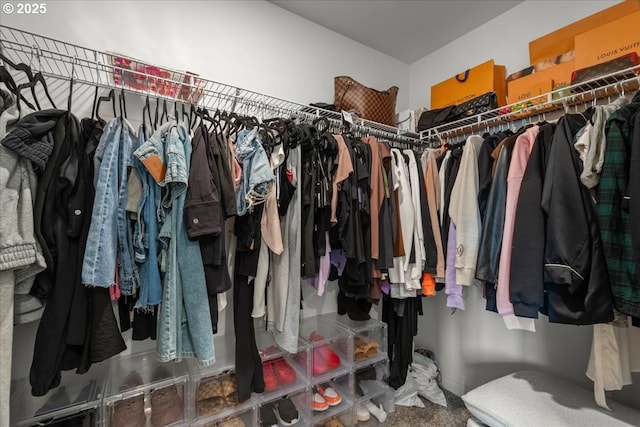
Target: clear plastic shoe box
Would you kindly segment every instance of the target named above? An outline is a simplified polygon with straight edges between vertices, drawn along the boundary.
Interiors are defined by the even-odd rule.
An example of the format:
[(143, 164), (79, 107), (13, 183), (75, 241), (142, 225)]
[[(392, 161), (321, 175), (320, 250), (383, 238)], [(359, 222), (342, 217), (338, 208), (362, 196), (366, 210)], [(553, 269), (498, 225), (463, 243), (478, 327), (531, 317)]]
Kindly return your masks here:
[[(354, 400), (354, 380), (353, 373), (350, 372), (340, 376), (327, 379), (319, 383), (314, 384), (311, 389), (311, 405), (312, 417), (311, 415), (312, 424), (315, 425), (343, 412), (352, 407)], [(326, 399), (326, 404), (317, 409), (313, 402), (315, 392), (321, 394), (327, 394), (329, 388), (333, 389), (339, 397), (339, 403), (333, 403)]]
[(23, 426), (44, 425), (71, 418), (81, 418), (91, 426), (99, 425), (104, 385), (108, 368), (108, 363), (92, 364), (89, 371), (83, 375), (78, 375), (71, 371), (63, 372), (60, 386), (43, 396), (37, 397), (32, 396), (28, 377), (11, 381), (10, 408), (10, 426)]
[(320, 320), (329, 324), (335, 325), (346, 330), (353, 341), (353, 357), (351, 361), (356, 368), (368, 365), (387, 358), (387, 327), (386, 323), (373, 319), (362, 321), (353, 321), (346, 315), (340, 315), (336, 313), (331, 313), (319, 316)]
[(110, 359), (109, 377), (103, 401), (102, 418), (103, 426), (108, 427), (157, 427), (187, 425), (188, 420), (187, 391), (188, 374), (185, 362), (172, 362), (162, 363), (158, 359), (154, 351), (134, 355)]
[(272, 333), (263, 330), (256, 332), (256, 344), (263, 363), (263, 374), (265, 381), (265, 393), (254, 394), (260, 402), (271, 401), (282, 396), (297, 392), (306, 389), (309, 383), (310, 370), (311, 364), (311, 350), (309, 344), (300, 339), (298, 343), (297, 353), (290, 353), (282, 349), (278, 346)]
[(314, 385), (320, 382), (348, 373), (352, 367), (353, 351), (353, 341), (346, 329), (340, 327), (336, 325), (321, 320), (317, 317), (301, 319), (299, 333), (300, 338), (313, 348), (311, 350), (310, 366), (305, 367), (311, 371), (311, 384)]
[(253, 425), (255, 418), (255, 403), (253, 397), (244, 402), (238, 402), (235, 374), (235, 336), (231, 334), (214, 338), (214, 343), (216, 362), (210, 366), (202, 366), (192, 359), (188, 360), (190, 376), (188, 398), (188, 405), (190, 417), (190, 425), (206, 426), (230, 425), (236, 424), (242, 427), (239, 421), (247, 420), (252, 422), (246, 426)]

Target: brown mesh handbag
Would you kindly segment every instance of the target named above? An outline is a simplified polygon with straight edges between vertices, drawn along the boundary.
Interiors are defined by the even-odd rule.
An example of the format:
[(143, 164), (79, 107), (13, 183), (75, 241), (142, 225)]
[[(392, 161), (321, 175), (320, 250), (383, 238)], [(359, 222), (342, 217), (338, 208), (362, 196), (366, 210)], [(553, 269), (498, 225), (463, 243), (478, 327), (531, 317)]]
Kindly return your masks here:
[(396, 102), (398, 87), (394, 86), (385, 91), (380, 91), (367, 87), (347, 76), (339, 76), (334, 78), (334, 102), (337, 111), (346, 110), (344, 111), (356, 110), (362, 118), (387, 125), (391, 126), (395, 126), (395, 116)]

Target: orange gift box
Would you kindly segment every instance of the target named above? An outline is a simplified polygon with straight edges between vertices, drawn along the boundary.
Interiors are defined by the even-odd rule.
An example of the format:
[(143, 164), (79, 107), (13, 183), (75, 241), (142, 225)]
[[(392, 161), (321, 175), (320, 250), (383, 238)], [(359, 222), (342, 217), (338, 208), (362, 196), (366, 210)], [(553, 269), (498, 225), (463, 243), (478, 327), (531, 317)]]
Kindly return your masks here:
[(505, 105), (506, 101), (506, 70), (504, 66), (499, 65), (495, 65), (492, 59), (455, 76), (441, 82), (431, 87), (431, 109), (436, 109), (454, 105), (458, 105), (489, 92), (496, 92), (499, 106)]
[(639, 11), (576, 36), (575, 41), (575, 63), (576, 69), (580, 69), (606, 62), (611, 60), (634, 52), (640, 53), (640, 11)]
[[(627, 0), (577, 21), (530, 42), (529, 47), (530, 64), (536, 64), (565, 53), (575, 49), (575, 40), (578, 35), (631, 14), (640, 10), (640, 0)], [(576, 7), (579, 7), (579, 2), (576, 2)]]
[[(567, 61), (508, 82), (508, 101), (510, 104), (526, 100), (533, 97), (547, 93), (560, 86), (570, 85), (572, 73), (575, 69), (574, 61)], [(540, 102), (545, 101), (541, 97)]]

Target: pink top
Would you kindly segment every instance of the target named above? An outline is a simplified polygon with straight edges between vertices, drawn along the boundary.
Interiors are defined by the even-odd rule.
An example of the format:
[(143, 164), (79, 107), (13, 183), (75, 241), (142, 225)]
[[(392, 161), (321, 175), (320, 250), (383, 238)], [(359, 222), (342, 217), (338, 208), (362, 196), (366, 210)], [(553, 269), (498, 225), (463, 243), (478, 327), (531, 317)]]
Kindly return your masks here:
[(497, 286), (497, 304), (498, 312), (502, 315), (508, 329), (516, 329), (535, 330), (533, 319), (519, 318), (515, 316), (513, 306), (510, 301), (509, 283), (512, 246), (517, 204), (519, 194), (524, 173), (536, 138), (540, 128), (536, 125), (528, 129), (518, 137), (515, 143), (507, 177), (507, 193), (503, 236), (499, 266)]

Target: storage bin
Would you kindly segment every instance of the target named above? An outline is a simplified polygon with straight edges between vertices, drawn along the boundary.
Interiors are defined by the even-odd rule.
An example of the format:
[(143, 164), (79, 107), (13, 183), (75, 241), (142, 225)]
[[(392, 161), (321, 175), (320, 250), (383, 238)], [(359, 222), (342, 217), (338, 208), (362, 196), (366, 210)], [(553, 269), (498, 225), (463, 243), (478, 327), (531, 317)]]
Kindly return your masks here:
[(241, 403), (237, 399), (237, 392), (235, 376), (235, 335), (227, 335), (214, 338), (216, 361), (213, 365), (205, 367), (190, 358), (188, 363), (190, 375), (189, 388), (189, 410), (191, 423), (199, 425), (216, 425), (226, 419), (230, 419), (239, 414), (243, 414), (256, 405), (253, 398)]
[[(310, 395), (310, 389), (308, 387), (292, 393), (271, 399), (263, 399), (259, 401), (257, 412), (257, 426), (270, 425), (262, 418), (266, 415), (270, 415), (275, 418), (275, 414), (272, 409), (277, 406), (279, 411), (283, 406), (292, 404), (298, 414), (298, 422), (294, 424), (296, 427), (311, 426)], [(283, 401), (288, 399), (289, 403)]]
[(386, 382), (389, 374), (387, 358), (369, 366), (362, 367), (354, 371), (354, 392), (355, 400), (366, 398), (386, 392), (390, 389), (389, 388)]
[(241, 410), (225, 416), (208, 418), (206, 417), (192, 423), (190, 425), (197, 427), (252, 427), (257, 425), (257, 420), (256, 409), (253, 405), (249, 407), (245, 407)]
[(355, 368), (368, 365), (383, 360), (387, 359), (387, 324), (383, 322), (373, 319), (362, 321), (356, 321), (352, 320), (346, 315), (340, 315), (336, 313), (330, 313), (319, 316), (320, 320), (331, 325), (336, 325), (346, 331), (352, 340), (353, 352), (353, 357), (351, 360)]
[(311, 348), (310, 344), (300, 339), (298, 342), (298, 348), (296, 353), (290, 353), (277, 346), (273, 334), (265, 330), (256, 332), (256, 342), (263, 364), (263, 374), (265, 381), (265, 393), (256, 394), (256, 397), (262, 401), (268, 401), (292, 393), (305, 389), (309, 384), (311, 361)]
[[(353, 419), (356, 426), (361, 427), (369, 427), (383, 425), (390, 414), (395, 411), (394, 398), (395, 392), (391, 389), (386, 389), (388, 390), (379, 393), (371, 397), (365, 397), (356, 400), (353, 406)], [(369, 420), (363, 421), (358, 420), (357, 413), (358, 407), (363, 406), (367, 401), (371, 402), (375, 407), (382, 410), (384, 414), (382, 419), (377, 418), (374, 414), (370, 413)]]
[(49, 424), (76, 415), (87, 421), (90, 426), (100, 425), (100, 414), (105, 382), (107, 377), (108, 363), (92, 364), (90, 371), (83, 375), (78, 375), (71, 371), (62, 372), (62, 378), (59, 386), (43, 396), (35, 397), (31, 395), (31, 388), (28, 377), (12, 381), (10, 396), (10, 426), (28, 426)]
[(121, 425), (131, 425), (136, 422), (142, 426), (152, 427), (185, 425), (188, 421), (187, 383), (189, 378), (186, 364), (173, 362), (163, 363), (158, 360), (154, 351), (129, 356), (111, 359), (103, 406), (103, 425), (107, 427), (117, 427)]
[[(311, 387), (310, 396), (311, 402), (310, 404), (312, 425), (316, 425), (351, 408), (354, 400), (354, 378), (352, 372), (336, 377), (327, 379), (321, 382), (315, 384)], [(323, 407), (316, 408), (313, 403), (314, 393), (324, 394), (327, 404)], [(330, 393), (329, 388), (333, 389), (339, 397), (338, 403), (332, 403), (329, 399)]]
[[(345, 427), (351, 427), (355, 425), (354, 421), (352, 407), (334, 415), (333, 414), (319, 421), (315, 421), (314, 427), (337, 427), (341, 425)], [(339, 422), (338, 424), (333, 420), (338, 420)]]
[[(300, 365), (311, 372), (311, 385), (348, 373), (352, 365), (353, 355), (353, 339), (347, 330), (335, 324), (331, 324), (323, 321), (318, 317), (300, 319), (299, 337), (311, 347), (311, 357), (306, 361), (303, 356), (297, 358)], [(311, 365), (304, 366), (304, 362)]]

